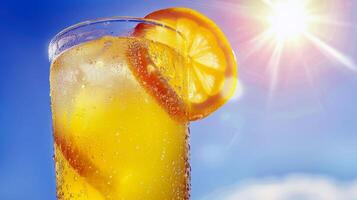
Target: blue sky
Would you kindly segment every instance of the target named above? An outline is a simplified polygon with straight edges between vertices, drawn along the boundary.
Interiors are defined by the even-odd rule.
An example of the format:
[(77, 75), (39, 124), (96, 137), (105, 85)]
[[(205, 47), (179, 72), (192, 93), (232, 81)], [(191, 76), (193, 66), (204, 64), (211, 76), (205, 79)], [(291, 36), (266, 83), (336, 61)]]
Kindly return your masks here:
[[(49, 63), (47, 55), (47, 47), (50, 40), (55, 34), (65, 27), (84, 20), (116, 15), (143, 16), (151, 11), (166, 7), (179, 6), (189, 7), (199, 10), (214, 20), (226, 34), (236, 52), (239, 66), (241, 88), (239, 98), (230, 102), (217, 112), (205, 119), (191, 124), (192, 200), (201, 199), (216, 191), (232, 186), (239, 185), (251, 180), (258, 184), (270, 177), (274, 178), (274, 183), (280, 183), (293, 174), (303, 174), (303, 179), (307, 184), (313, 182), (315, 176), (323, 176), (322, 180), (330, 180), (331, 187), (344, 188), (340, 184), (348, 184), (357, 180), (357, 73), (344, 67), (341, 63), (312, 47), (304, 50), (301, 55), (308, 60), (307, 66), (314, 72), (311, 80), (302, 71), (302, 62), (296, 61), (294, 56), (283, 56), (281, 75), (274, 92), (270, 89), (266, 71), (267, 60), (263, 57), (269, 49), (258, 51), (253, 55), (247, 55), (252, 46), (248, 41), (251, 36), (249, 30), (254, 24), (246, 13), (252, 10), (244, 10), (250, 1), (229, 0), (221, 1), (134, 1), (109, 0), (95, 1), (39, 1), (6, 0), (1, 2), (0, 13), (0, 43), (2, 47), (0, 60), (0, 199), (8, 200), (55, 199), (55, 184), (52, 145), (51, 120), (49, 92)], [(338, 4), (335, 8), (340, 8), (345, 15), (341, 18), (349, 25), (342, 27), (330, 27), (330, 31), (339, 36), (325, 39), (356, 63), (357, 51), (357, 25), (357, 15), (351, 11), (357, 9), (357, 3), (353, 0), (333, 1)], [(289, 179), (288, 184), (296, 179)]]

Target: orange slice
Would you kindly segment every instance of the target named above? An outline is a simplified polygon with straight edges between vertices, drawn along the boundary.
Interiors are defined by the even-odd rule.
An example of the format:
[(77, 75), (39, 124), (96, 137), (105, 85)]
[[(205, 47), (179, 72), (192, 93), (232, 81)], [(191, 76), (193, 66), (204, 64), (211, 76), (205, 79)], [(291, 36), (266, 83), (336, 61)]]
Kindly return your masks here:
[[(61, 154), (67, 161), (72, 168), (92, 186), (104, 195), (109, 194), (114, 194), (115, 188), (106, 184), (110, 181), (110, 175), (101, 172), (99, 168), (93, 163), (86, 153), (81, 150), (75, 143), (75, 139), (69, 134), (63, 132), (55, 131), (54, 134), (54, 140), (57, 147)], [(57, 156), (61, 156), (56, 154), (56, 159), (58, 159)]]
[[(129, 43), (127, 54), (127, 58), (129, 63), (129, 67), (135, 76), (139, 81), (144, 88), (146, 88), (149, 93), (158, 100), (171, 116), (180, 121), (187, 121), (187, 106), (185, 106), (182, 100), (183, 98), (179, 96), (179, 92), (174, 89), (170, 84), (166, 77), (165, 77), (161, 67), (174, 67), (172, 66), (167, 66), (169, 62), (164, 62), (162, 65), (158, 64), (154, 58), (155, 57), (155, 52), (150, 51), (151, 46), (152, 47), (156, 45), (151, 45), (140, 40), (135, 40)], [(170, 49), (161, 49), (159, 50), (156, 48), (156, 54), (162, 54), (162, 51), (168, 50)], [(166, 54), (161, 56), (169, 56), (166, 51)]]
[[(188, 114), (189, 120), (195, 120), (200, 119), (208, 115), (220, 107), (232, 96), (236, 86), (237, 78), (237, 66), (235, 56), (229, 43), (224, 34), (215, 23), (202, 14), (194, 10), (187, 8), (169, 8), (156, 11), (146, 16), (145, 18), (159, 21), (173, 28), (183, 35), (184, 39), (180, 41), (173, 31), (163, 27), (142, 23), (137, 26), (134, 31), (134, 36), (142, 37), (165, 44), (175, 49), (188, 59), (187, 70), (188, 97), (185, 101), (189, 108)], [(148, 69), (145, 66), (139, 69)], [(143, 72), (140, 76), (145, 76)]]

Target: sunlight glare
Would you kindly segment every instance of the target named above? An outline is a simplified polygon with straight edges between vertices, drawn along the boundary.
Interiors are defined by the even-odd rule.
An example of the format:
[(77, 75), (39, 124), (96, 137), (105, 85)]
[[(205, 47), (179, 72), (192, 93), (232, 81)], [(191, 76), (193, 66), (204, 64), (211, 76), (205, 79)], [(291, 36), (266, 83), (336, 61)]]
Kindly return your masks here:
[[(339, 16), (343, 14), (336, 6), (340, 5), (339, 0), (333, 0), (332, 2), (323, 4), (312, 0), (260, 0), (263, 7), (258, 7), (252, 2), (251, 13), (254, 20), (258, 20), (261, 31), (255, 33), (251, 39), (247, 41), (248, 48), (245, 52), (245, 59), (252, 57), (257, 60), (263, 61), (269, 75), (269, 101), (274, 99), (274, 93), (278, 92), (280, 78), (282, 75), (287, 76), (294, 76), (292, 69), (285, 70), (286, 67), (303, 67), (309, 79), (314, 79), (311, 75), (314, 65), (321, 62), (321, 54), (327, 58), (339, 63), (339, 69), (348, 69), (357, 72), (357, 66), (352, 58), (348, 56), (342, 51), (336, 48), (344, 47), (338, 43), (342, 35), (346, 31), (340, 28), (350, 28), (350, 23)], [(297, 54), (302, 54), (301, 59), (296, 59)], [(255, 57), (260, 55), (257, 53), (261, 52), (262, 56), (257, 59)], [(286, 83), (292, 79), (286, 78)]]
[(268, 21), (270, 25), (271, 31), (275, 34), (276, 40), (281, 41), (296, 39), (304, 32), (307, 30), (308, 24), (308, 14), (305, 7), (304, 3), (300, 1), (295, 1), (289, 0), (291, 1), (286, 1), (278, 3), (272, 5), (273, 13), (268, 17)]

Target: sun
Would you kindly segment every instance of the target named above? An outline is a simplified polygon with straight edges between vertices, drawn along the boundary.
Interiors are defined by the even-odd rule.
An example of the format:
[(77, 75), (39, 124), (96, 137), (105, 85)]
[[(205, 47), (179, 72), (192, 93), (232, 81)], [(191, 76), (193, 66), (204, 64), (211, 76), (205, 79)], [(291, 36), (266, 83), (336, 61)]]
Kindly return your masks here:
[[(353, 71), (357, 73), (357, 67), (354, 62), (342, 52), (335, 48), (326, 41), (324, 41), (325, 38), (334, 39), (331, 34), (326, 30), (333, 30), (345, 25), (346, 21), (341, 21), (336, 17), (339, 13), (336, 7), (341, 0), (330, 0), (336, 3), (326, 5), (316, 1), (308, 0), (260, 0), (260, 4), (252, 4), (252, 10), (249, 12), (253, 18), (259, 20), (258, 24), (262, 24), (262, 31), (252, 37), (247, 44), (251, 44), (248, 56), (253, 55), (260, 50), (269, 49), (268, 54), (269, 58), (265, 64), (269, 73), (270, 85), (270, 96), (272, 96), (278, 86), (280, 74), (283, 73), (282, 67), (300, 66), (307, 72), (307, 77), (311, 76), (310, 68), (313, 66), (307, 64), (306, 57), (313, 59), (311, 55), (306, 54), (307, 50), (317, 56), (313, 49), (305, 49), (315, 46), (317, 51), (330, 60), (334, 60), (341, 64), (341, 66)], [(292, 63), (286, 58), (295, 58), (299, 56), (297, 63)], [(264, 5), (261, 7), (256, 5)]]
[(308, 31), (309, 23), (309, 13), (305, 5), (302, 1), (295, 1), (289, 0), (291, 1), (284, 1), (272, 4), (271, 6), (272, 10), (271, 14), (267, 16), (267, 20), (270, 28), (270, 31), (274, 36), (277, 41), (296, 40), (302, 36), (304, 32)]

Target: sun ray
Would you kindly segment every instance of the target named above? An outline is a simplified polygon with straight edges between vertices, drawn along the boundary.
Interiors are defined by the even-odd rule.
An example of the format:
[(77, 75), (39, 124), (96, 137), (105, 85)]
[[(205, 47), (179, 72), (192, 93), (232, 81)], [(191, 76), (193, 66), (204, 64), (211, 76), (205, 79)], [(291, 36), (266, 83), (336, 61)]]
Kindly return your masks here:
[(319, 97), (319, 90), (316, 89), (316, 84), (314, 76), (313, 69), (308, 67), (306, 61), (302, 55), (301, 51), (299, 54), (299, 60), (300, 60), (302, 64), (302, 68), (303, 68), (309, 85), (311, 89), (312, 91), (313, 89), (313, 94), (314, 98), (317, 103), (318, 107), (319, 110), (323, 110), (323, 104), (320, 98)]
[(312, 15), (314, 16), (309, 16), (308, 21), (309, 19), (309, 23), (313, 24), (322, 25), (327, 25), (343, 27), (350, 27), (351, 25), (352, 24), (344, 21), (340, 21), (335, 19), (333, 19), (327, 16), (317, 15)]
[(274, 5), (271, 0), (261, 0), (263, 3), (271, 7), (275, 6)]
[(337, 50), (316, 36), (311, 33), (307, 32), (304, 32), (304, 36), (316, 46), (320, 50), (325, 53), (326, 53), (331, 56), (339, 62), (349, 69), (354, 71), (357, 72), (357, 69), (354, 63), (346, 56), (342, 53)]
[(275, 47), (268, 64), (268, 69), (270, 73), (271, 78), (270, 85), (269, 99), (271, 100), (273, 97), (278, 79), (278, 75), (280, 64), (281, 57), (283, 50), (284, 44), (282, 41), (278, 41)]
[(263, 48), (268, 42), (272, 37), (272, 34), (270, 30), (267, 30), (254, 37), (247, 42), (249, 46), (249, 49), (245, 54), (243, 59), (247, 59), (248, 58), (253, 54), (257, 52)]

